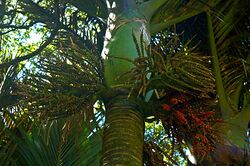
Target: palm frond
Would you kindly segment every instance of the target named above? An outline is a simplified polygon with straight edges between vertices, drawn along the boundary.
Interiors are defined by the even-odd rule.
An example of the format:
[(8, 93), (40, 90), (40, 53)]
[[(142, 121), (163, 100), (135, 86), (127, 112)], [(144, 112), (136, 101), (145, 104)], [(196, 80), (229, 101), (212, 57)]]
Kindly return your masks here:
[[(17, 90), (17, 77), (20, 71), (22, 70), (23, 66), (24, 65), (12, 65), (12, 66), (5, 68), (0, 69), (0, 111), (2, 107), (3, 108), (7, 108), (6, 107), (15, 105), (21, 98), (21, 96), (16, 94)], [(14, 55), (11, 54), (14, 54), (5, 50), (2, 50), (1, 52), (3, 56), (0, 58), (0, 62), (3, 63), (10, 61)]]
[[(19, 8), (21, 8), (23, 12), (22, 14), (26, 16), (27, 18), (26, 22), (34, 22), (34, 24), (39, 23), (39, 26), (43, 26), (45, 29), (56, 28), (63, 29), (71, 34), (79, 37), (88, 49), (92, 49), (96, 44), (100, 52), (101, 52), (103, 46), (101, 45), (104, 41), (104, 37), (106, 28), (106, 24), (103, 19), (99, 18), (102, 17), (107, 18), (107, 9), (105, 1), (97, 1), (94, 3), (91, 1), (86, 0), (85, 2), (72, 1), (66, 0), (68, 1), (40, 2), (35, 2), (31, 0), (21, 0), (19, 4), (20, 4)], [(76, 6), (79, 10), (74, 7)]]
[(92, 16), (104, 18), (107, 18), (108, 16), (108, 9), (106, 5), (106, 1), (104, 0), (86, 0), (82, 1), (72, 0), (68, 0), (68, 2), (69, 2), (75, 6), (80, 10), (87, 13)]
[(170, 0), (165, 3), (153, 17), (151, 21), (154, 25), (155, 24), (162, 22), (166, 22), (170, 20), (178, 19), (183, 20), (180, 18), (184, 17), (184, 19), (186, 15), (190, 15), (190, 13), (195, 13), (197, 14), (202, 12), (210, 8), (214, 5), (214, 1), (212, 0), (207, 1), (205, 2), (201, 0), (188, 0), (190, 1), (182, 0)]
[(56, 42), (52, 49), (45, 52), (42, 58), (34, 61), (38, 61), (34, 65), (34, 73), (32, 70), (28, 71), (20, 85), (22, 92), (19, 93), (26, 97), (23, 101), (22, 109), (26, 109), (31, 113), (37, 113), (47, 115), (50, 117), (60, 117), (76, 113), (81, 113), (85, 112), (88, 116), (93, 118), (93, 105), (96, 101), (96, 97), (95, 95), (103, 81), (103, 71), (102, 62), (99, 56), (96, 55), (96, 52), (85, 49), (78, 44), (82, 43), (73, 37), (69, 37), (59, 40), (61, 42)]
[[(224, 86), (229, 98), (230, 98), (230, 102), (236, 110), (240, 110), (244, 107), (249, 104), (249, 88), (247, 88), (249, 73), (249, 68), (246, 61), (249, 56), (248, 40), (250, 36), (249, 29), (249, 17), (248, 19), (249, 11), (249, 4), (245, 1), (236, 1), (230, 0), (225, 3), (223, 2), (217, 4), (217, 13), (213, 13), (212, 18), (213, 27), (217, 52), (219, 58), (222, 77)], [(220, 17), (217, 16), (220, 15)]]
[[(86, 130), (81, 131), (81, 135), (79, 138), (79, 134), (73, 130), (69, 133), (65, 134), (64, 131), (65, 130), (64, 123), (55, 121), (51, 121), (33, 128), (28, 132), (24, 130), (20, 127), (17, 129), (21, 132), (21, 136), (12, 135), (11, 139), (15, 147), (8, 146), (15, 152), (9, 154), (14, 161), (19, 164), (32, 166), (33, 165), (81, 165), (84, 163), (91, 163), (88, 165), (98, 165), (100, 156), (101, 144), (100, 133), (98, 132), (91, 134), (84, 124), (82, 128)], [(11, 160), (5, 159), (9, 162)]]
[(250, 104), (250, 99), (249, 101), (250, 96), (249, 87), (248, 88), (250, 71), (249, 65), (248, 67), (245, 62), (244, 59), (233, 57), (224, 56), (220, 58), (220, 65), (222, 69), (223, 70), (221, 70), (225, 88), (227, 92), (227, 93), (231, 100), (231, 104), (233, 105), (236, 110), (240, 110)]
[[(218, 12), (214, 14), (212, 18), (215, 37), (218, 56), (228, 55), (235, 56), (233, 57), (238, 56), (242, 58), (246, 58), (247, 57), (243, 56), (241, 52), (243, 42), (246, 42), (246, 39), (249, 38), (249, 29), (247, 29), (247, 24), (248, 26), (247, 19), (248, 15), (247, 12), (249, 8), (246, 1), (235, 1), (231, 0), (226, 3), (221, 3), (217, 4)], [(218, 18), (218, 13), (222, 17)], [(241, 55), (234, 55), (236, 54), (240, 54)]]

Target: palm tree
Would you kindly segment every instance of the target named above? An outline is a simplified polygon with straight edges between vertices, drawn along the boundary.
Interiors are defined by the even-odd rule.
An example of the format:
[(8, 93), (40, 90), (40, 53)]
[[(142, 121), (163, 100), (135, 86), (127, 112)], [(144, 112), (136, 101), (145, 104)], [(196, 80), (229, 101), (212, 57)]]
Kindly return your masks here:
[[(219, 99), (220, 112), (225, 121), (224, 125), (218, 124), (224, 136), (240, 148), (245, 148), (248, 142), (245, 142), (249, 119), (249, 109), (248, 92), (243, 90), (235, 83), (231, 87), (231, 82), (236, 70), (229, 71), (227, 64), (219, 64), (227, 61), (218, 58), (228, 58), (228, 47), (231, 43), (229, 36), (234, 35), (236, 41), (241, 38), (243, 32), (235, 30), (235, 17), (239, 12), (239, 6), (248, 2), (230, 1), (224, 6), (225, 2), (182, 1), (151, 0), (147, 1), (122, 0), (118, 1), (94, 1), (86, 0), (81, 2), (77, 1), (42, 1), (34, 2), (30, 0), (22, 0), (15, 10), (13, 18), (20, 14), (27, 15), (28, 20), (16, 22), (15, 27), (9, 22), (0, 26), (8, 36), (13, 30), (26, 29), (39, 22), (47, 26), (40, 30), (48, 33), (51, 28), (51, 34), (48, 38), (37, 50), (18, 57), (5, 63), (0, 64), (0, 68), (5, 68), (38, 55), (40, 56), (33, 59), (39, 69), (35, 74), (27, 75), (23, 81), (18, 94), (24, 98), (20, 104), (21, 108), (37, 114), (41, 118), (68, 116), (79, 111), (86, 121), (96, 120), (92, 108), (97, 98), (105, 103), (105, 113), (106, 121), (104, 126), (101, 165), (143, 165), (143, 143), (144, 121), (147, 116), (153, 114), (152, 110), (157, 108), (153, 102), (157, 102), (158, 90), (170, 88), (191, 95), (201, 91), (203, 95), (214, 92), (215, 86)], [(214, 77), (204, 72), (211, 72), (211, 68), (198, 58), (192, 55), (188, 57), (175, 55), (172, 57), (177, 63), (170, 63), (170, 58), (166, 56), (166, 64), (160, 66), (166, 66), (166, 70), (161, 70), (159, 66), (154, 69), (155, 65), (165, 61), (155, 58), (149, 63), (143, 63), (155, 56), (149, 50), (152, 35), (156, 35), (152, 40), (156, 39), (159, 32), (203, 12), (207, 14), (207, 29), (209, 36), (210, 52), (213, 62)], [(234, 50), (243, 61), (242, 65), (246, 66), (248, 62), (245, 53), (241, 51), (242, 46), (237, 46)], [(239, 77), (241, 81), (232, 80), (244, 85), (248, 69), (246, 67)], [(195, 64), (192, 68), (180, 68), (182, 59), (190, 65)], [(238, 125), (242, 125), (240, 140), (234, 137), (239, 135), (237, 128), (234, 127)], [(2, 1), (1, 7), (8, 9), (9, 1)], [(233, 111), (229, 101), (234, 101), (233, 105), (242, 112)], [(8, 20), (10, 13), (7, 9), (2, 19)], [(187, 72), (196, 75), (195, 79), (187, 76)], [(67, 8), (67, 5), (73, 5), (77, 8)], [(232, 131), (234, 133), (228, 136), (228, 131)], [(192, 73), (194, 69), (201, 72)], [(167, 44), (160, 49), (165, 50)], [(217, 84), (212, 84), (215, 78)], [(104, 39), (104, 30), (107, 31)], [(95, 44), (97, 49), (92, 49)], [(178, 72), (173, 74), (173, 69)], [(161, 55), (167, 54), (161, 51)], [(225, 65), (222, 71), (221, 65)], [(239, 87), (236, 93), (235, 87)], [(204, 79), (209, 82), (200, 81)], [(18, 10), (19, 6), (23, 11)], [(100, 59), (101, 54), (104, 60)], [(140, 78), (135, 81), (133, 78)], [(229, 57), (228, 61), (233, 61)], [(240, 63), (238, 59), (235, 63)], [(184, 55), (188, 52), (183, 51)]]

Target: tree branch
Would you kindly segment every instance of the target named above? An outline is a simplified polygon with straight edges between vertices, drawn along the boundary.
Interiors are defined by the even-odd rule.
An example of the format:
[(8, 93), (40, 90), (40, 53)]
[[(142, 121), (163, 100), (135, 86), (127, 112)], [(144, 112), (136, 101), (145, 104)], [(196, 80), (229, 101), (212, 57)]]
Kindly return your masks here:
[(0, 29), (5, 29), (9, 28), (18, 29), (27, 29), (31, 27), (32, 26), (38, 22), (33, 22), (28, 25), (19, 25), (21, 26), (14, 25), (4, 24), (0, 24)]
[(51, 33), (50, 37), (36, 50), (33, 52), (23, 56), (19, 57), (16, 58), (8, 62), (0, 64), (0, 69), (3, 68), (8, 67), (12, 65), (14, 65), (22, 61), (27, 60), (37, 55), (42, 52), (44, 48), (45, 48), (52, 42), (58, 31), (58, 28), (57, 28), (55, 29), (51, 32)]
[(16, 30), (21, 29), (28, 29), (37, 23), (38, 22), (33, 22), (28, 25), (24, 25), (24, 24), (19, 26), (15, 25), (4, 24), (0, 24), (0, 29), (11, 29), (4, 32), (1, 32), (0, 30), (0, 35), (3, 35)]

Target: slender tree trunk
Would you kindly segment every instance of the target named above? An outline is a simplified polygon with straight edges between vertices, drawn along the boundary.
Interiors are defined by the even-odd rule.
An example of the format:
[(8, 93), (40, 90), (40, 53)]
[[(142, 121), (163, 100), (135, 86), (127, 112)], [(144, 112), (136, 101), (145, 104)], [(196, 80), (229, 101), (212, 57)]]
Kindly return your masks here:
[(143, 165), (143, 158), (142, 154), (143, 148), (144, 124), (143, 116), (138, 105), (133, 101), (128, 99), (127, 96), (122, 97), (118, 97), (114, 98), (106, 105), (107, 109), (106, 116), (106, 122), (104, 130), (103, 143), (103, 153), (101, 163), (101, 165), (105, 166), (122, 165), (126, 166), (128, 165), (135, 166), (139, 166)]
[[(113, 89), (119, 89), (123, 88), (129, 78), (124, 74), (134, 67), (133, 61), (139, 56), (138, 49), (135, 43), (135, 41), (143, 40), (144, 45), (148, 45), (150, 41), (150, 35), (147, 29), (147, 21), (143, 15), (138, 10), (135, 0), (119, 0), (107, 5), (111, 7), (108, 23), (108, 28), (106, 34), (106, 38), (102, 55), (104, 59), (105, 73), (105, 77), (107, 85), (112, 91), (116, 91), (116, 95), (111, 97), (108, 94), (104, 95), (106, 111), (106, 119), (103, 137), (103, 148), (101, 161), (101, 165), (106, 166), (120, 165), (121, 166), (143, 166), (143, 147), (144, 125), (144, 121), (143, 114), (140, 109), (138, 104), (128, 97), (128, 93), (124, 94), (118, 92)], [(145, 49), (140, 46), (140, 50)]]

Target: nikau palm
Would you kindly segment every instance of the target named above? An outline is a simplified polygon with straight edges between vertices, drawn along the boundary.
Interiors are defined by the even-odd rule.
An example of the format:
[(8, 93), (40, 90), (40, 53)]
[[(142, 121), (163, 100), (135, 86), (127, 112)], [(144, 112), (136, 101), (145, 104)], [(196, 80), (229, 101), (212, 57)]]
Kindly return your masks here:
[[(109, 4), (111, 8), (110, 11), (107, 31), (105, 36), (107, 41), (103, 51), (104, 59), (104, 67), (105, 77), (107, 85), (112, 87), (116, 90), (122, 89), (122, 84), (126, 84), (128, 80), (125, 75), (123, 78), (122, 75), (130, 71), (134, 66), (131, 62), (135, 61), (140, 56), (147, 53), (146, 47), (150, 44), (151, 36), (150, 32), (151, 20), (160, 7), (167, 2), (163, 0), (151, 1), (140, 3), (133, 0), (126, 0), (117, 2), (115, 1)], [(119, 95), (113, 99), (113, 97), (108, 101), (107, 105), (110, 105), (107, 110), (107, 114), (106, 127), (104, 131), (104, 138), (107, 133), (107, 139), (104, 139), (102, 164), (105, 165), (142, 165), (143, 135), (143, 111), (137, 103), (127, 99), (128, 94), (124, 94), (126, 95), (123, 97)], [(136, 45), (138, 40), (143, 45)], [(119, 142), (112, 147), (112, 142)], [(133, 126), (128, 126), (128, 123)]]
[[(20, 29), (27, 29), (38, 22), (45, 26), (39, 29), (46, 34), (51, 28), (51, 35), (34, 52), (26, 51), (26, 55), (11, 59), (2, 58), (0, 66), (1, 71), (0, 106), (2, 119), (1, 146), (10, 147), (13, 151), (3, 151), (11, 156), (7, 164), (16, 160), (13, 154), (23, 153), (23, 163), (30, 163), (27, 153), (38, 157), (40, 152), (32, 151), (25, 153), (27, 149), (23, 146), (18, 146), (19, 139), (11, 139), (10, 133), (23, 123), (22, 132), (33, 133), (34, 137), (25, 143), (35, 149), (40, 147), (32, 143), (33, 139), (49, 147), (49, 132), (47, 144), (40, 137), (36, 137), (37, 132), (28, 127), (35, 120), (34, 127), (38, 127), (36, 119), (53, 119), (52, 130), (63, 130), (66, 134), (51, 135), (59, 146), (50, 148), (57, 148), (58, 153), (57, 160), (66, 161), (65, 156), (74, 161), (80, 159), (62, 151), (78, 149), (80, 154), (85, 154), (80, 149), (68, 148), (69, 135), (85, 122), (93, 132), (83, 132), (87, 138), (93, 137), (102, 130), (98, 127), (104, 122), (101, 116), (105, 115), (102, 137), (102, 147), (100, 165), (142, 165), (150, 162), (145, 157), (144, 135), (145, 127), (145, 121), (161, 120), (170, 140), (182, 148), (184, 143), (188, 146), (200, 164), (215, 164), (246, 163), (245, 156), (250, 144), (247, 140), (247, 132), (250, 119), (249, 88), (249, 48), (245, 48), (249, 39), (249, 24), (245, 20), (247, 16), (247, 1), (209, 1), (205, 2), (194, 0), (187, 1), (161, 0), (119, 0), (49, 1), (20, 0), (17, 5), (21, 10), (14, 8), (15, 13), (11, 13), (11, 2), (2, 0), (0, 6), (4, 12), (0, 17), (3, 21), (0, 25), (0, 29), (4, 39), (4, 49), (8, 48), (8, 35)], [(201, 19), (207, 20), (204, 24), (205, 35), (195, 32), (197, 36), (206, 36), (207, 46), (202, 43), (195, 43), (195, 37), (190, 33), (188, 38), (181, 41), (175, 30), (187, 19)], [(35, 61), (26, 71), (20, 69), (17, 63), (31, 58)], [(154, 146), (152, 150), (151, 157), (158, 153), (166, 157), (168, 155)], [(26, 21), (16, 19), (17, 13), (27, 15)], [(53, 126), (64, 117), (63, 127)], [(93, 107), (96, 101), (103, 102), (105, 106), (99, 105), (97, 109)], [(77, 139), (80, 135), (74, 135), (76, 144), (85, 139)], [(89, 160), (78, 160), (82, 164), (90, 164)], [(19, 81), (11, 78), (16, 78), (19, 71), (22, 78)], [(15, 100), (9, 101), (7, 97), (15, 97)], [(16, 20), (16, 26), (12, 25), (12, 20)], [(61, 137), (64, 141), (60, 142), (57, 137)], [(50, 127), (41, 125), (45, 130)], [(28, 135), (23, 134), (23, 137), (28, 139)], [(21, 118), (28, 119), (25, 123)], [(149, 142), (147, 146), (155, 145)], [(242, 8), (245, 13), (240, 14)], [(7, 51), (0, 52), (7, 55)], [(169, 157), (172, 164), (175, 162)], [(241, 67), (231, 68), (236, 65)], [(91, 157), (99, 157), (95, 154)], [(162, 164), (166, 160), (162, 158)]]

